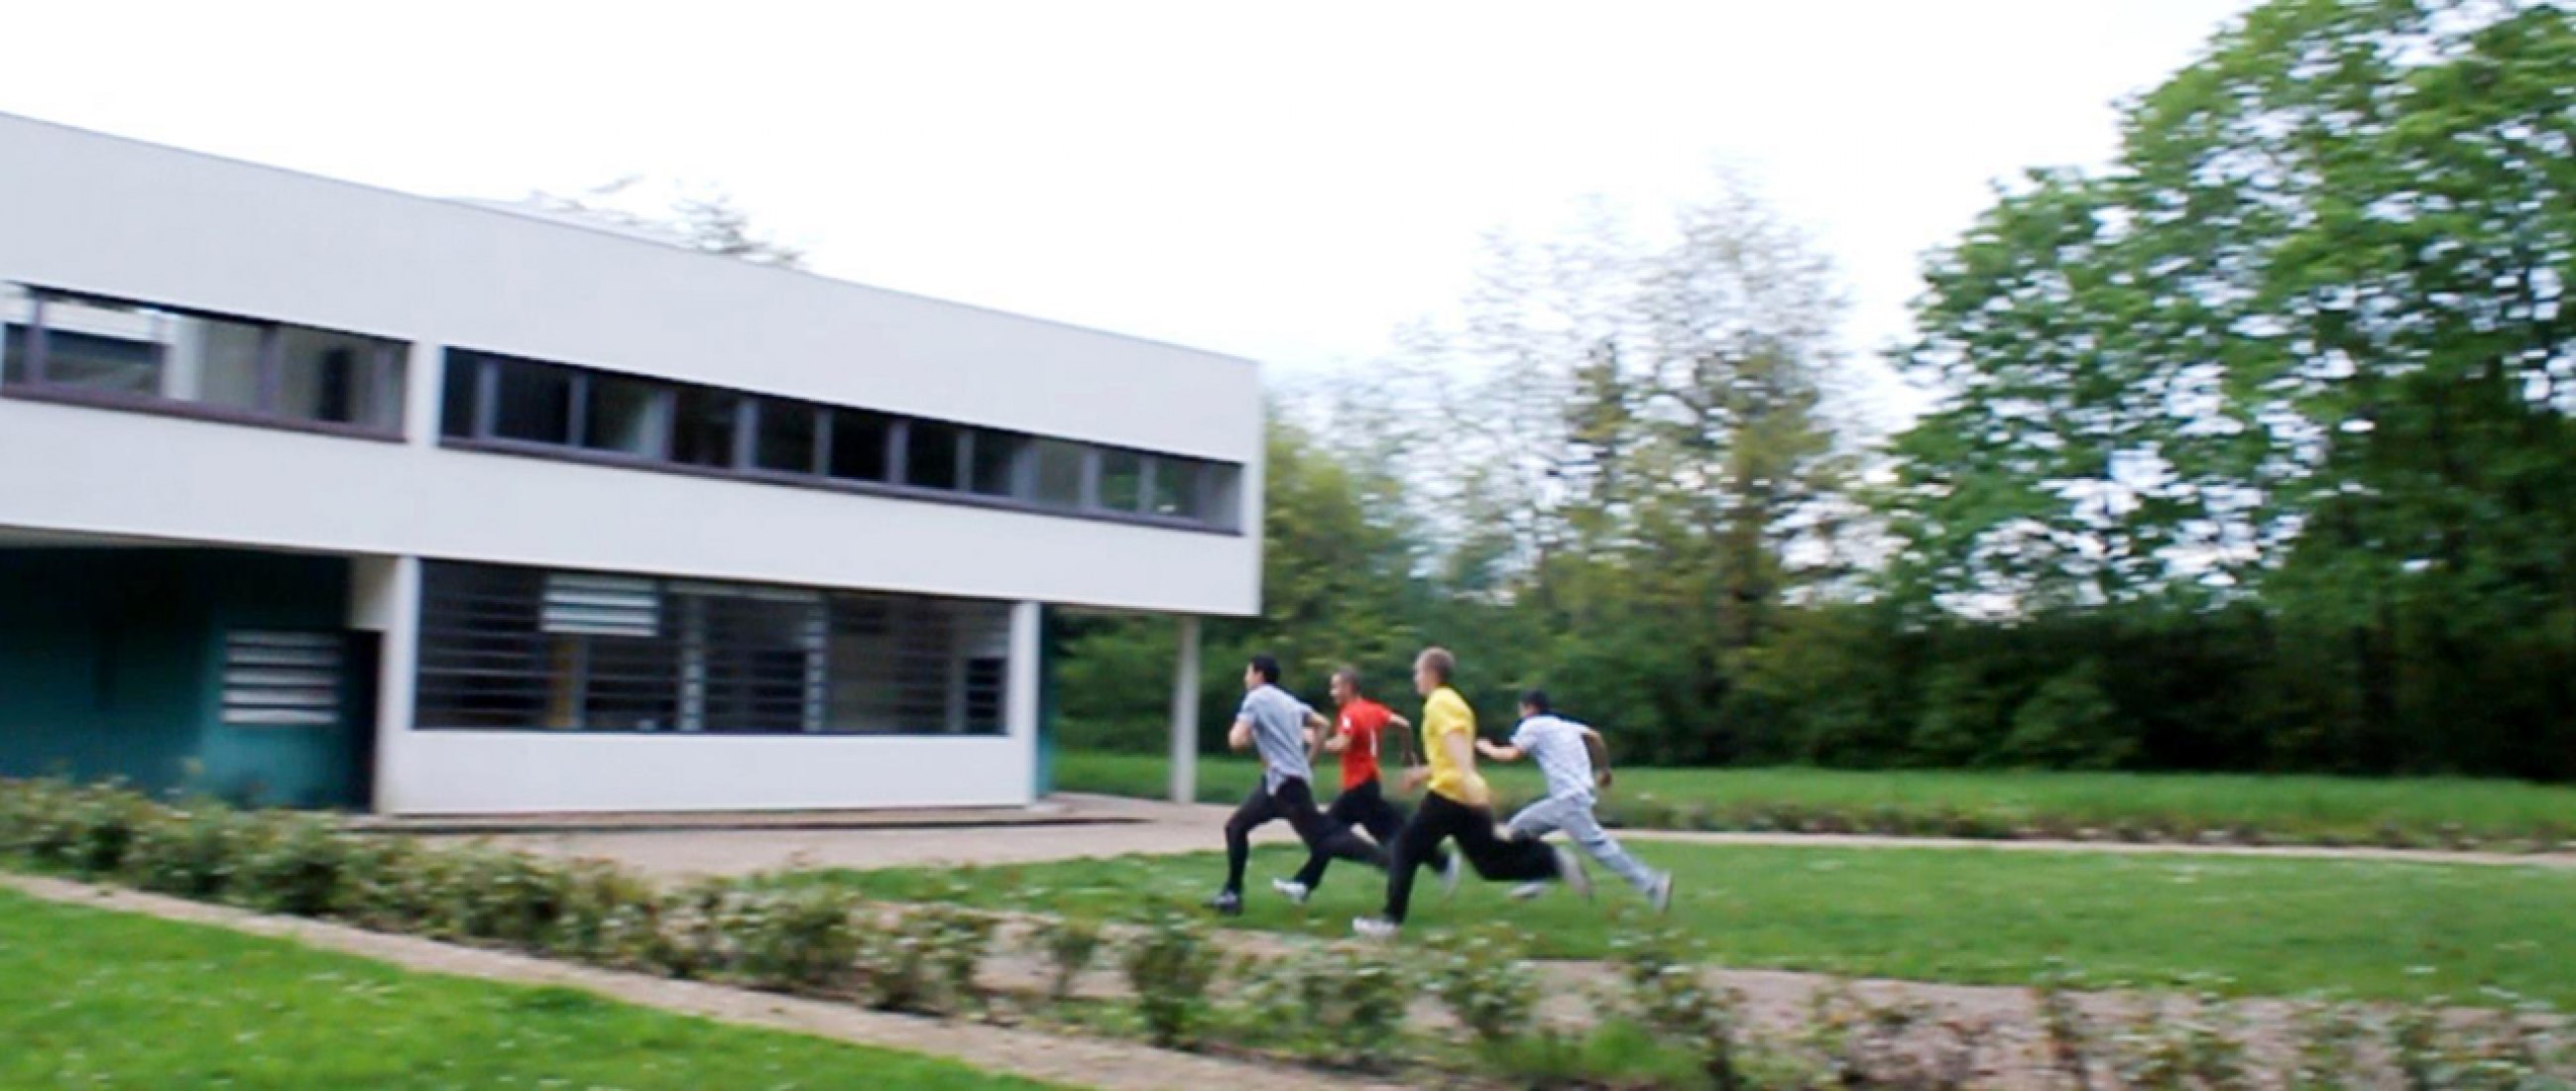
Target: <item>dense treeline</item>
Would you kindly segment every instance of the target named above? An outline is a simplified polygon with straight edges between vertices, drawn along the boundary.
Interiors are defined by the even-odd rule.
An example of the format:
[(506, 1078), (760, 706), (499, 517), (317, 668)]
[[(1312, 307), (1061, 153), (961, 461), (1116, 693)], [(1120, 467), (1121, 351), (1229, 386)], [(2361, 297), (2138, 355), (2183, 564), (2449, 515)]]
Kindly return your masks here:
[[(1882, 440), (1854, 423), (1866, 376), (1836, 350), (1840, 305), (1831, 272), (1803, 236), (1733, 184), (1650, 233), (1606, 224), (1569, 243), (1500, 246), (1459, 321), (1407, 330), (1402, 353), (1330, 385), (1283, 393), (1274, 410), (1263, 618), (1210, 627), (1207, 723), (1223, 722), (1243, 653), (1275, 649), (1317, 698), (1325, 668), (1350, 659), (1402, 693), (1405, 654), (1428, 640), (1458, 649), (1480, 709), (1501, 716), (1513, 685), (1546, 683), (1569, 710), (1615, 729), (1630, 755), (1660, 762), (2457, 772), (2576, 777), (2576, 308), (2576, 17), (2560, 5), (2479, 0), (2273, 0), (2222, 32), (2201, 60), (2126, 109), (2120, 157), (2104, 172), (2040, 171), (2011, 187), (1959, 241), (1927, 257), (1913, 336), (1892, 362), (1940, 400), (1901, 434)], [(1061, 691), (1073, 741), (1155, 746), (1170, 636), (1152, 623), (1092, 621), (1076, 632)]]

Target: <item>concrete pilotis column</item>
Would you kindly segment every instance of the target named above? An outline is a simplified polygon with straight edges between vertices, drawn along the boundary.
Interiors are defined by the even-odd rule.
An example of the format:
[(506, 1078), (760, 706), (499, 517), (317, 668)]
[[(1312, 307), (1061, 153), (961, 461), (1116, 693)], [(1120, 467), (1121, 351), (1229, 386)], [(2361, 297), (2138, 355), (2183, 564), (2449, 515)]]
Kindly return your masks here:
[(1171, 708), (1170, 795), (1174, 803), (1195, 803), (1200, 663), (1200, 621), (1192, 615), (1177, 618), (1177, 649)]

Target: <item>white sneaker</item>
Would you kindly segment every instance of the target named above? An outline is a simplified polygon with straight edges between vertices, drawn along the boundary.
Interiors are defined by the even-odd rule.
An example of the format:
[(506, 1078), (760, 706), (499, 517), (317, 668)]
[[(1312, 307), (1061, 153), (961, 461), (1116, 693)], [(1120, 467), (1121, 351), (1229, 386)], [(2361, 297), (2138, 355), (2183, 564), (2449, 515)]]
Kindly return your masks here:
[(1593, 893), (1590, 877), (1576, 855), (1565, 847), (1560, 846), (1553, 849), (1559, 871), (1559, 877), (1568, 887), (1588, 900)]
[(1462, 862), (1459, 854), (1454, 852), (1447, 856), (1445, 866), (1440, 869), (1440, 880), (1444, 898), (1453, 896), (1460, 883), (1462, 874)]
[(1312, 892), (1308, 885), (1289, 879), (1273, 879), (1271, 884), (1274, 890), (1295, 904), (1302, 905), (1308, 901)]
[(1671, 872), (1661, 873), (1649, 894), (1653, 908), (1658, 915), (1667, 914), (1673, 893), (1675, 879)]
[(1533, 881), (1517, 885), (1507, 894), (1511, 899), (1517, 901), (1528, 901), (1536, 899), (1546, 892), (1549, 885), (1543, 882)]
[(1397, 936), (1400, 926), (1381, 917), (1355, 918), (1352, 922), (1353, 932), (1360, 937), (1373, 940), (1392, 940)]

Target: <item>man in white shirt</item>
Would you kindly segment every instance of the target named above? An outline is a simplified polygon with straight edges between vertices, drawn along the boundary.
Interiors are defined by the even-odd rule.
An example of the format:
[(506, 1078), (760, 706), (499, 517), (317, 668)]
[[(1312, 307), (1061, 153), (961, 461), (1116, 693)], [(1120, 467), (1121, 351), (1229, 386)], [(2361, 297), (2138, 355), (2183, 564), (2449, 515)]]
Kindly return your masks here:
[[(1595, 789), (1612, 783), (1606, 745), (1601, 735), (1589, 726), (1554, 715), (1546, 692), (1532, 688), (1520, 698), (1521, 719), (1507, 746), (1479, 738), (1475, 746), (1483, 756), (1498, 761), (1514, 761), (1526, 756), (1536, 761), (1546, 778), (1548, 797), (1521, 810), (1507, 823), (1506, 832), (1515, 839), (1538, 840), (1560, 829), (1593, 859), (1624, 878), (1650, 899), (1659, 914), (1669, 907), (1673, 883), (1672, 874), (1653, 871), (1625, 852), (1597, 821)], [(1515, 897), (1532, 897), (1544, 890), (1544, 884), (1532, 883), (1515, 890)]]

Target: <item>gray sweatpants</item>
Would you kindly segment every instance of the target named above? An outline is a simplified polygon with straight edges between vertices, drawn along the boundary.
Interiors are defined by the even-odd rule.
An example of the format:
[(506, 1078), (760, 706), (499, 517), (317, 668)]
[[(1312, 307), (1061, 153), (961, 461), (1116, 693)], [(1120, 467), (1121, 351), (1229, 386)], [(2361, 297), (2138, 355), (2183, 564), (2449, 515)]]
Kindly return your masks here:
[(1588, 855), (1635, 886), (1640, 892), (1651, 893), (1662, 877), (1631, 856), (1603, 828), (1593, 813), (1594, 799), (1589, 796), (1552, 796), (1525, 807), (1510, 819), (1505, 830), (1510, 837), (1536, 840), (1560, 829)]

